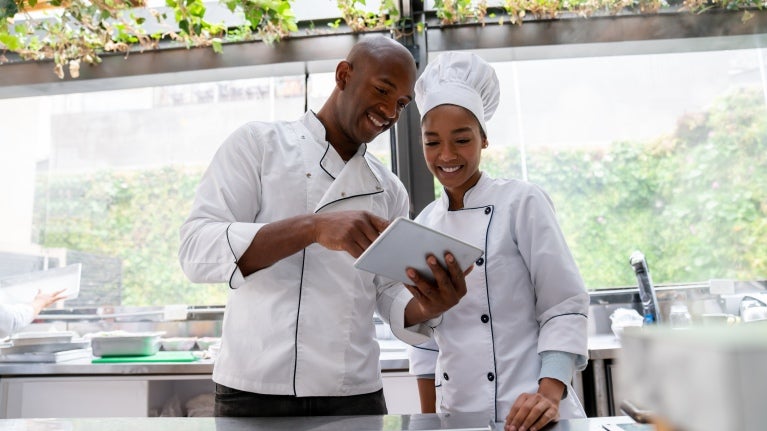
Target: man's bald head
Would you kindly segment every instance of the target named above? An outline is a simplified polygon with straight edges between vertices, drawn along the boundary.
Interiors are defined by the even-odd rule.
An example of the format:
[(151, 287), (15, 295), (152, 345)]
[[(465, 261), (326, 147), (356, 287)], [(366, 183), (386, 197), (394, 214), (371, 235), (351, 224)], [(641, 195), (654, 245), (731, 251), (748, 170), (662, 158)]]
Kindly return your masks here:
[(406, 61), (411, 63), (414, 69), (416, 66), (413, 57), (409, 50), (401, 44), (390, 38), (382, 36), (374, 36), (365, 38), (355, 44), (347, 56), (346, 60), (353, 64), (363, 64), (372, 60), (378, 63), (385, 63), (393, 60)]

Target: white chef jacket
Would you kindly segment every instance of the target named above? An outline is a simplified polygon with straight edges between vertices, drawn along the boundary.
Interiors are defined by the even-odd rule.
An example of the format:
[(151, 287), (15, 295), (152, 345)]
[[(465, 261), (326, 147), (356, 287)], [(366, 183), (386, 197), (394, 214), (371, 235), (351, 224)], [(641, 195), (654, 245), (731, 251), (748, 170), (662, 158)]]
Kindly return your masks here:
[(249, 246), (259, 229), (269, 223), (302, 214), (346, 210), (365, 210), (389, 220), (408, 214), (409, 200), (403, 185), (393, 173), (367, 152), (364, 144), (346, 164), (325, 138), (325, 128), (312, 112), (308, 112), (299, 121), (267, 123), (251, 122), (238, 129), (223, 143), (202, 179), (190, 215), (181, 228), (180, 264), (193, 283), (229, 282), (230, 290), (224, 317), (221, 349), (214, 366), (213, 381), (226, 386), (253, 393), (304, 396), (341, 396), (368, 393), (381, 389), (379, 352), (373, 320), (374, 308), (400, 334), (411, 334), (419, 340), (432, 330), (424, 325), (403, 329), (404, 307), (411, 297), (403, 286), (353, 267), (354, 258), (346, 252), (328, 250), (316, 243), (244, 278), (235, 263)]
[[(585, 367), (587, 352), (587, 317), (589, 298), (576, 265), (557, 222), (550, 197), (536, 185), (520, 181), (491, 179), (483, 173), (477, 184), (464, 195), (464, 209), (448, 212), (449, 201), (446, 194), (425, 208), (415, 220), (482, 248), (484, 252), (467, 278), (467, 295), (454, 307), (443, 314), (443, 320), (434, 330), (436, 345), (427, 343), (410, 350), (411, 373), (418, 375), (434, 373), (437, 387), (437, 407), (439, 412), (484, 412), (502, 422), (520, 393), (536, 393), (541, 363), (539, 352), (560, 351), (579, 355), (578, 369)], [(568, 384), (567, 395), (560, 403), (560, 418), (586, 417), (574, 391)]]
[(0, 304), (0, 338), (8, 336), (16, 332), (20, 329), (30, 324), (34, 318), (34, 309), (31, 304)]

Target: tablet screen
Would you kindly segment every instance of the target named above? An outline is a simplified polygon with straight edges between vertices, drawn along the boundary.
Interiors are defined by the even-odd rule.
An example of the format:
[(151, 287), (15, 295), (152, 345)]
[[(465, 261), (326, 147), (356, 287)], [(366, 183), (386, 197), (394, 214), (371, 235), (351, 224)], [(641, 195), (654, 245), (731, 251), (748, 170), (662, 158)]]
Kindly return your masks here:
[(406, 268), (412, 267), (423, 277), (431, 281), (435, 280), (425, 258), (432, 253), (444, 268), (448, 267), (444, 260), (444, 254), (449, 251), (453, 254), (463, 271), (470, 267), (483, 253), (482, 249), (403, 217), (395, 219), (355, 262), (354, 266), (359, 269), (382, 275), (391, 279), (408, 284), (413, 284), (406, 272)]

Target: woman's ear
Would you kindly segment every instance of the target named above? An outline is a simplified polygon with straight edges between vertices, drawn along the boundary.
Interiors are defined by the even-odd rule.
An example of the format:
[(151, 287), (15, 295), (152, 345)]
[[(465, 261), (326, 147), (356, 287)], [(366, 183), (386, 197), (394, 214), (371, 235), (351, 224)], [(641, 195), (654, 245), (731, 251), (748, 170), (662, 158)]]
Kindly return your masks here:
[(488, 142), (487, 138), (483, 138), (482, 143), (481, 149), (482, 148), (484, 149), (487, 148), (489, 143)]
[(344, 90), (348, 82), (352, 70), (352, 66), (350, 62), (343, 60), (337, 66), (335, 74), (335, 79), (337, 87), (341, 90)]

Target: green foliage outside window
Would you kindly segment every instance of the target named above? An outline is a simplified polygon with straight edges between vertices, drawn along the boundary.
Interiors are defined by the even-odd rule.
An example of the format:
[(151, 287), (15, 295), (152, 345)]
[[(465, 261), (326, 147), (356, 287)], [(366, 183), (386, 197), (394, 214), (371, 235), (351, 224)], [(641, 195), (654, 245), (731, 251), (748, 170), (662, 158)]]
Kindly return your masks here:
[[(578, 150), (527, 149), (527, 163), (531, 181), (542, 185), (552, 196), (564, 231), (589, 289), (636, 285), (636, 281), (628, 263), (628, 255), (637, 248), (646, 254), (655, 283), (704, 281), (711, 278), (763, 279), (767, 274), (767, 114), (761, 89), (739, 92), (719, 99), (709, 111), (680, 118), (676, 133), (647, 142), (617, 142), (606, 148)], [(175, 166), (156, 169), (107, 171), (90, 174), (41, 176), (38, 182), (35, 227), (43, 247), (64, 248), (122, 259), (123, 305), (194, 304), (225, 304), (226, 285), (194, 285), (185, 278), (178, 263), (179, 228), (189, 210), (204, 167), (192, 168)], [(510, 148), (504, 154), (486, 152), (482, 168), (495, 177), (512, 177), (519, 174), (519, 149)]]
[[(615, 142), (609, 148), (588, 150), (562, 151), (527, 149), (527, 163), (530, 181), (539, 184), (551, 194), (564, 232), (587, 285), (590, 289), (637, 285), (627, 259), (633, 250), (640, 250), (646, 255), (654, 283), (700, 282), (713, 278), (762, 279), (767, 276), (767, 122), (764, 97), (760, 89), (736, 93), (722, 98), (707, 112), (681, 118), (674, 135), (660, 137), (651, 142)], [(494, 169), (502, 162), (483, 159), (483, 168), (494, 177), (509, 177), (508, 171)], [(512, 147), (502, 160), (518, 158), (518, 150)]]

